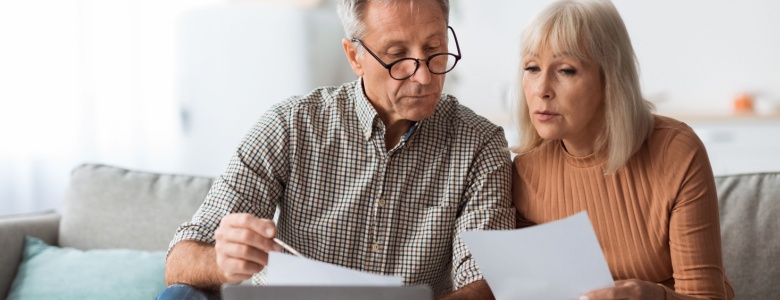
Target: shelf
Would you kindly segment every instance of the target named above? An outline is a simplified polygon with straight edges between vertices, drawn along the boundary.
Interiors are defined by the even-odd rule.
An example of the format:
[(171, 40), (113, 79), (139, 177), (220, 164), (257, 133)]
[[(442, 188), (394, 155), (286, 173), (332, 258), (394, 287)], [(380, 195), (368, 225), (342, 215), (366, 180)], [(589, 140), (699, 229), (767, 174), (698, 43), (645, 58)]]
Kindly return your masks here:
[(685, 122), (764, 122), (768, 121), (773, 122), (780, 122), (780, 113), (766, 114), (744, 113), (727, 113), (717, 114), (715, 113), (701, 114), (661, 113), (660, 114)]

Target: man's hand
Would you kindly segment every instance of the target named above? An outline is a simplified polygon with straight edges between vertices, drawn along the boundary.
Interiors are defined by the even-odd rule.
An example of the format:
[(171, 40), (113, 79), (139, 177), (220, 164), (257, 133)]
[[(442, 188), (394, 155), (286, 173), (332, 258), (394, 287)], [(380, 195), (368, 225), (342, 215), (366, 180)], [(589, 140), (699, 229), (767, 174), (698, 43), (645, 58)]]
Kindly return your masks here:
[(440, 298), (439, 300), (473, 300), (480, 299), (491, 300), (495, 299), (495, 298), (490, 288), (485, 280), (478, 280), (471, 283), (452, 293)]
[(250, 214), (236, 213), (223, 217), (219, 226), (215, 232), (215, 249), (217, 266), (222, 274), (229, 283), (238, 283), (261, 271), (268, 264), (268, 251), (281, 251), (281, 247), (274, 242), (273, 238), (276, 234), (276, 227), (272, 220), (258, 218)]
[(645, 281), (631, 279), (633, 280), (622, 280), (616, 281), (614, 287), (596, 290), (587, 293), (579, 299), (597, 300), (602, 299), (664, 299), (665, 295), (664, 288), (657, 284)]

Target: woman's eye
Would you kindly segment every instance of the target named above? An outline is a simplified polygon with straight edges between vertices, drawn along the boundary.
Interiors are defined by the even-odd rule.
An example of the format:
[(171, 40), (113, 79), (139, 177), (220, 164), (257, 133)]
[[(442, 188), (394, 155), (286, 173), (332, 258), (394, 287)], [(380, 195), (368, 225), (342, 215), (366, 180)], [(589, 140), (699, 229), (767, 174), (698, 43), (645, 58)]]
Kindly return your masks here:
[(540, 71), (539, 67), (535, 66), (529, 66), (524, 69), (526, 72), (535, 73)]
[(560, 72), (565, 75), (570, 76), (572, 76), (576, 74), (576, 70), (574, 69), (566, 68), (568, 69), (561, 69)]

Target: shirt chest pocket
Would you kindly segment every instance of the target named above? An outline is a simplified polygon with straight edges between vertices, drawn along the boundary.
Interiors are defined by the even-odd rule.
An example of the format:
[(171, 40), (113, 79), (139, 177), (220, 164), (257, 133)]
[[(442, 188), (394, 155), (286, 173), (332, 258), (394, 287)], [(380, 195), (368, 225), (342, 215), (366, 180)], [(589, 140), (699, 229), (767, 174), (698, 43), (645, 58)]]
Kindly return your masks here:
[(414, 226), (417, 230), (414, 236), (428, 242), (430, 248), (452, 249), (452, 235), (454, 231), (458, 208), (455, 206), (434, 206), (416, 212)]
[(398, 207), (398, 212), (402, 218), (417, 224), (424, 224), (428, 223), (435, 224), (450, 224), (454, 222), (457, 217), (458, 209), (458, 204), (447, 197), (412, 197), (401, 199), (400, 204)]

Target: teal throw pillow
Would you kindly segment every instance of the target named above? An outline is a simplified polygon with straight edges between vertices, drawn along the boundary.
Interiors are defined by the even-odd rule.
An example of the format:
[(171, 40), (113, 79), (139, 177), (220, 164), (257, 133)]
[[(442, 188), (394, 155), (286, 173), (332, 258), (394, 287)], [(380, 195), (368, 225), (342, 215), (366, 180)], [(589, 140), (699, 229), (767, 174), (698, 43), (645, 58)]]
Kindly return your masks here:
[(84, 251), (72, 248), (62, 248), (49, 245), (37, 238), (27, 236), (25, 240), (25, 246), (23, 258), (7, 299), (154, 299), (166, 286), (164, 281), (165, 251), (154, 252), (124, 249), (100, 249)]

